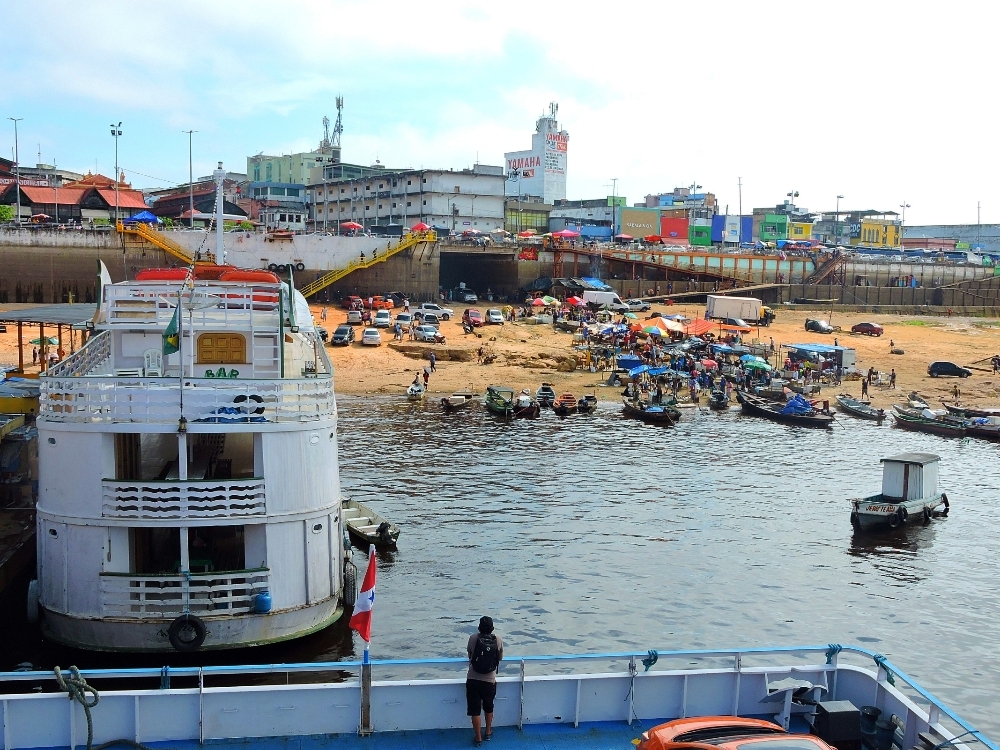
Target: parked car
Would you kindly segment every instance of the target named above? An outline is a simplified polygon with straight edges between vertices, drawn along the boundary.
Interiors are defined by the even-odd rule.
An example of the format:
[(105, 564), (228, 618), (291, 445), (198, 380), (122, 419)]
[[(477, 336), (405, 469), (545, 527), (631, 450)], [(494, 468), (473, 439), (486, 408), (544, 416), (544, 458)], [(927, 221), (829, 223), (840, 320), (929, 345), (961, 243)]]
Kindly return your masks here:
[(884, 328), (880, 325), (870, 322), (862, 322), (852, 326), (851, 331), (852, 333), (865, 334), (872, 336), (881, 336), (884, 332)]
[(647, 312), (652, 308), (650, 303), (640, 299), (628, 299), (624, 304), (628, 306), (630, 311), (635, 312)]
[(765, 720), (731, 716), (695, 717), (674, 720), (654, 727), (643, 733), (636, 750), (655, 750), (714, 747), (720, 750), (815, 750), (834, 750), (828, 744), (818, 737), (808, 734), (790, 733), (778, 725)]
[(478, 297), (474, 291), (470, 289), (458, 289), (453, 293), (456, 300), (467, 303), (474, 303), (478, 301)]
[(834, 327), (824, 320), (814, 319), (806, 319), (805, 324), (805, 330), (808, 331), (824, 334), (829, 334), (834, 332)]
[(326, 328), (320, 325), (315, 326), (316, 331), (320, 338), (324, 343), (327, 342), (329, 334)]
[(505, 323), (501, 310), (496, 308), (492, 308), (487, 310), (485, 318), (485, 324), (495, 324), (502, 325)]
[(414, 340), (435, 343), (445, 343), (445, 338), (433, 325), (421, 325), (414, 328)]
[(425, 312), (420, 320), (422, 324), (432, 326), (436, 328), (440, 327), (440, 319), (437, 314), (430, 312)]
[(716, 321), (723, 325), (731, 326), (749, 330), (751, 325), (741, 318), (723, 318)]
[(396, 307), (403, 307), (409, 296), (402, 292), (396, 292), (390, 292), (383, 296), (387, 299), (391, 299), (394, 303)]
[(342, 306), (347, 309), (356, 309), (362, 304), (362, 300), (359, 296), (355, 295), (350, 295), (342, 300)]
[(412, 313), (400, 313), (395, 316), (394, 323), (398, 323), (405, 330), (407, 330), (414, 319)]
[(347, 318), (346, 322), (350, 325), (360, 325), (362, 322), (362, 312), (359, 310), (349, 310), (347, 314)]
[(334, 345), (341, 345), (346, 346), (355, 341), (355, 329), (351, 326), (346, 324), (337, 327), (334, 332), (331, 343)]
[(611, 311), (621, 313), (631, 312), (632, 311), (628, 304), (624, 302), (611, 302), (613, 303), (608, 303), (608, 307)]
[(386, 309), (394, 309), (394, 304), (393, 300), (382, 296), (373, 296), (371, 307), (373, 310)]
[(436, 303), (426, 302), (423, 303), (413, 311), (414, 317), (419, 320), (427, 313), (432, 313), (437, 315), (439, 319), (447, 321), (454, 316), (454, 310), (442, 307)]
[(474, 327), (481, 327), (483, 324), (483, 316), (479, 309), (470, 308), (465, 310), (462, 316), (462, 321), (470, 324)]
[(376, 328), (387, 328), (391, 326), (392, 322), (392, 315), (388, 309), (379, 309), (375, 314), (373, 324)]
[(972, 371), (968, 368), (962, 367), (948, 361), (936, 361), (929, 364), (927, 372), (930, 377), (951, 376), (965, 378), (972, 375)]
[(371, 346), (379, 346), (381, 343), (381, 336), (379, 332), (376, 328), (366, 328), (363, 334), (361, 341), (362, 345)]

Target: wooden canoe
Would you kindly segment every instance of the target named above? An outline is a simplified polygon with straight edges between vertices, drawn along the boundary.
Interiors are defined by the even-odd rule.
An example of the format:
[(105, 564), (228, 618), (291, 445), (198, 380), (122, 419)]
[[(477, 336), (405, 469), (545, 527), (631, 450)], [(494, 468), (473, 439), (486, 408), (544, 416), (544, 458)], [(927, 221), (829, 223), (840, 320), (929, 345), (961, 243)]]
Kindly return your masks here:
[(452, 394), (441, 399), (441, 405), (446, 412), (451, 412), (463, 409), (469, 405), (473, 400), (475, 395), (470, 391), (460, 391)]
[(567, 415), (577, 412), (578, 404), (576, 397), (571, 393), (567, 392), (559, 395), (554, 401), (552, 407), (555, 413), (561, 416)]

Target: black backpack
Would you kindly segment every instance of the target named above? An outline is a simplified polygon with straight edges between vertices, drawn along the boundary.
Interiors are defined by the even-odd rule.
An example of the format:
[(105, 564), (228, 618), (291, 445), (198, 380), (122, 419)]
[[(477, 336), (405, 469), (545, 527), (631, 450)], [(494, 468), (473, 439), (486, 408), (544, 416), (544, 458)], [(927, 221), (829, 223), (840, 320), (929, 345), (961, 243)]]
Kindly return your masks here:
[(479, 634), (474, 647), (470, 665), (474, 671), (481, 674), (488, 674), (497, 670), (500, 660), (499, 648), (496, 636), (492, 634)]

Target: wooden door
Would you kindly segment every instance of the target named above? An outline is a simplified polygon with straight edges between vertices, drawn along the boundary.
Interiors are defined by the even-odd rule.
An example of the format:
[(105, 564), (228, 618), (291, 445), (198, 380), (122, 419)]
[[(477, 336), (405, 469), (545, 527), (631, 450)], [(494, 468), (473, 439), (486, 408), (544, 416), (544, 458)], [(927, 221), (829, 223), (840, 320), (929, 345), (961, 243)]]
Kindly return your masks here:
[(206, 333), (199, 336), (197, 345), (198, 359), (198, 364), (237, 364), (246, 363), (246, 342), (243, 335), (230, 333)]

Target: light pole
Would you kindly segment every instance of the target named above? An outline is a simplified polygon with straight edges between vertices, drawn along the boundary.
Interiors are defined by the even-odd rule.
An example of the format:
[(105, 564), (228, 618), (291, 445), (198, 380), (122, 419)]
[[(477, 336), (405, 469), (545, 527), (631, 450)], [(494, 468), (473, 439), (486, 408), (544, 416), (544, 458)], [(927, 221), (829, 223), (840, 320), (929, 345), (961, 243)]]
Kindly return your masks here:
[(116, 125), (111, 123), (111, 133), (115, 140), (115, 222), (117, 226), (119, 215), (119, 182), (120, 182), (118, 170), (118, 139), (122, 134), (121, 125), (121, 121)]
[(905, 209), (911, 207), (905, 200), (900, 206), (902, 210), (901, 216), (900, 231), (900, 238), (899, 236), (900, 245), (902, 245), (903, 235), (904, 230), (905, 226)]
[[(57, 174), (53, 174), (53, 185), (55, 197), (55, 221), (57, 228), (59, 223), (58, 212), (58, 189), (63, 179)], [(54, 172), (57, 171), (57, 165), (55, 159), (53, 159), (53, 164)]]
[(738, 179), (739, 209), (739, 230), (738, 228), (739, 245), (742, 249), (743, 239), (742, 230), (743, 226), (742, 203), (742, 180), (740, 176)]
[(199, 131), (189, 130), (181, 132), (189, 134), (189, 211), (190, 215), (189, 222), (189, 226), (193, 229), (194, 214), (193, 195), (193, 180), (192, 139), (193, 133)]
[(21, 220), (20, 213), (21, 206), (20, 201), (20, 193), (19, 168), (18, 135), (17, 123), (25, 118), (20, 118), (8, 117), (8, 119), (14, 122), (15, 138), (15, 169), (16, 191), (16, 209), (15, 222), (16, 226), (20, 227)]
[(616, 228), (617, 203), (616, 198), (616, 190), (618, 178), (611, 178), (613, 190), (612, 195), (612, 208), (611, 217), (612, 241), (617, 233)]
[(839, 205), (839, 201), (845, 197), (839, 194), (836, 197), (835, 231), (836, 239), (836, 244), (840, 245), (842, 236), (840, 221)]

